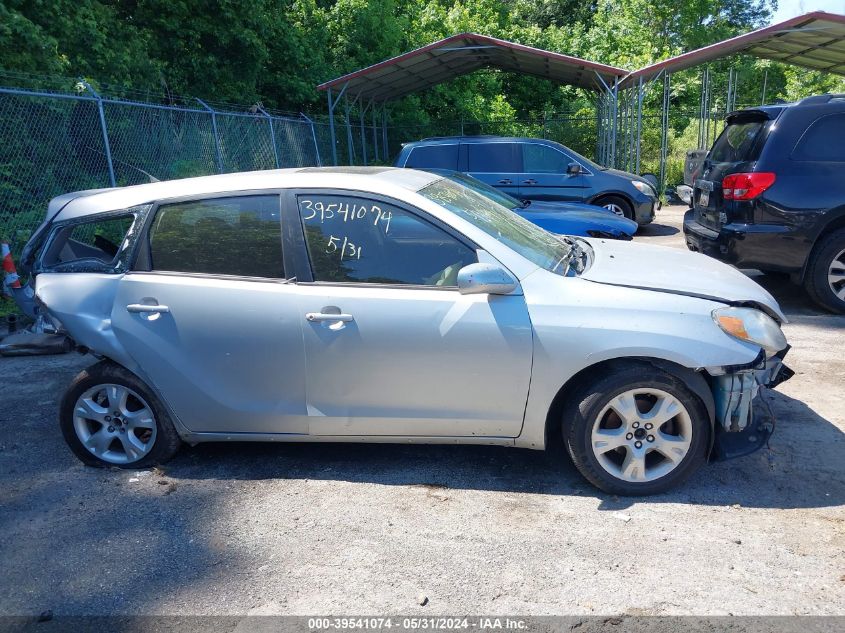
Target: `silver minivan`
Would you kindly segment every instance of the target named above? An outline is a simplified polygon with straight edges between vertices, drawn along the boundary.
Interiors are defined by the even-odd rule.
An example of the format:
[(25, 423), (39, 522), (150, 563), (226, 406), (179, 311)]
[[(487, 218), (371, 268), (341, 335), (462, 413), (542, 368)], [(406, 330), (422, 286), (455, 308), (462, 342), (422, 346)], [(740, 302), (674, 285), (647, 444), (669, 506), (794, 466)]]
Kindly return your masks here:
[(434, 174), (402, 168), (303, 168), (222, 175), (68, 194), (51, 201), (47, 218), (26, 247), (24, 262), (36, 276), (36, 300), (79, 349), (98, 360), (75, 378), (62, 399), (59, 425), (72, 451), (88, 465), (140, 468), (172, 458), (181, 444), (214, 441), (280, 441), (472, 443), (543, 449), (560, 436), (579, 471), (600, 489), (619, 494), (655, 494), (681, 482), (708, 460), (745, 454), (764, 444), (772, 427), (754, 401), (761, 386), (773, 386), (791, 374), (782, 362), (788, 346), (780, 326), (786, 320), (773, 297), (739, 272), (702, 255), (641, 244), (554, 236), (458, 183)]

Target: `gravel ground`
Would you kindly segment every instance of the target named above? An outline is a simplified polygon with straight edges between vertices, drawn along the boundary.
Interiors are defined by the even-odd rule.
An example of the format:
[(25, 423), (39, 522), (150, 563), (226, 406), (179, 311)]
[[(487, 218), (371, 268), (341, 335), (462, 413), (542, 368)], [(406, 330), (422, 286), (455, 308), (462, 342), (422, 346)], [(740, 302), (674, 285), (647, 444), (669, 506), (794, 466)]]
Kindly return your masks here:
[[(461, 614), (845, 614), (845, 411), (841, 401), (845, 375), (845, 318), (821, 314), (808, 305), (803, 295), (783, 281), (759, 277), (783, 304), (792, 322), (785, 328), (793, 348), (787, 360), (797, 375), (770, 396), (779, 423), (769, 449), (731, 462), (709, 465), (674, 493), (634, 501), (599, 494), (559, 455), (492, 447), (210, 444), (186, 449), (162, 471), (97, 470), (81, 466), (66, 448), (56, 425), (57, 400), (66, 383), (91, 360), (77, 355), (0, 360), (0, 614), (33, 615), (50, 609), (55, 615), (160, 614)], [(682, 248), (681, 208), (665, 208), (637, 239)]]

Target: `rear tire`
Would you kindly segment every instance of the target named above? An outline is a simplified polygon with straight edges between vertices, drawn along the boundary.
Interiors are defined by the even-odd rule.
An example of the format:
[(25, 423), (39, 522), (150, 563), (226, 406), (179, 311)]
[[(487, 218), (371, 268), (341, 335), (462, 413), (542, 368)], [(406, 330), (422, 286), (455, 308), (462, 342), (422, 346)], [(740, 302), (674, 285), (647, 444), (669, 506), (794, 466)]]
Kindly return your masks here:
[(632, 205), (625, 199), (619, 196), (605, 196), (594, 202), (598, 206), (604, 207), (617, 215), (636, 221), (634, 214)]
[(141, 468), (168, 461), (178, 451), (181, 441), (168, 413), (155, 394), (136, 376), (124, 368), (109, 361), (102, 361), (80, 372), (65, 392), (60, 405), (60, 427), (65, 440), (76, 456), (86, 465), (98, 467)]
[(819, 241), (812, 253), (805, 277), (804, 286), (811, 299), (820, 306), (834, 313), (845, 314), (845, 227), (828, 234)]
[(579, 389), (564, 409), (562, 425), (564, 442), (575, 466), (588, 481), (605, 492), (627, 496), (657, 494), (679, 485), (706, 462), (711, 430), (708, 414), (702, 402), (679, 378), (648, 363), (631, 363), (611, 371), (600, 379)]

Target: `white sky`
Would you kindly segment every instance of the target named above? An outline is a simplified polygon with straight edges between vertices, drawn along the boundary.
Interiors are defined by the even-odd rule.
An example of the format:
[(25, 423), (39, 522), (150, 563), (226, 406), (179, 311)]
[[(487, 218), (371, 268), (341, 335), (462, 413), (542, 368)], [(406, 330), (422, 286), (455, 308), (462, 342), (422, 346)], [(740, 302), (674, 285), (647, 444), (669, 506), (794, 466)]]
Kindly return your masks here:
[(818, 10), (845, 15), (845, 0), (779, 0), (778, 5), (778, 9), (775, 13), (772, 20), (773, 23), (779, 22), (809, 12)]

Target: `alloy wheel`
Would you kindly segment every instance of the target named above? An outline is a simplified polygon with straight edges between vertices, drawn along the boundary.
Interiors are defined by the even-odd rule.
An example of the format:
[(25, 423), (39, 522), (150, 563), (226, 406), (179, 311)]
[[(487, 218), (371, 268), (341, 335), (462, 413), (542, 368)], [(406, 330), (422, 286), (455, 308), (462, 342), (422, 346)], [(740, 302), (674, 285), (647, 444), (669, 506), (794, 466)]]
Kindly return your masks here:
[(74, 408), (73, 426), (77, 436), (84, 447), (93, 455), (107, 462), (115, 464), (126, 464), (136, 462), (148, 454), (154, 446), (156, 437), (156, 428), (155, 417), (150, 406), (139, 394), (125, 386), (117, 384), (101, 384), (88, 389), (78, 398)]
[(845, 301), (845, 249), (842, 249), (831, 261), (828, 272), (828, 283), (835, 296), (840, 300)]
[(680, 464), (689, 452), (691, 446), (693, 427), (690, 414), (678, 398), (662, 390), (653, 388), (639, 388), (626, 391), (613, 398), (602, 410), (595, 420), (591, 435), (591, 446), (594, 454), (601, 467), (615, 478), (628, 482), (639, 483), (653, 481), (668, 474)]
[(616, 215), (620, 217), (625, 217), (624, 210), (618, 205), (614, 203), (608, 203), (603, 205), (603, 209), (604, 208), (611, 211)]

